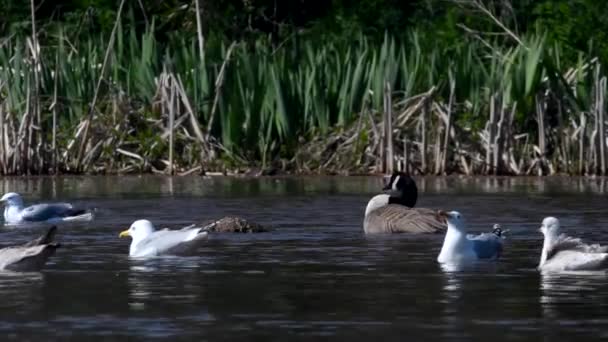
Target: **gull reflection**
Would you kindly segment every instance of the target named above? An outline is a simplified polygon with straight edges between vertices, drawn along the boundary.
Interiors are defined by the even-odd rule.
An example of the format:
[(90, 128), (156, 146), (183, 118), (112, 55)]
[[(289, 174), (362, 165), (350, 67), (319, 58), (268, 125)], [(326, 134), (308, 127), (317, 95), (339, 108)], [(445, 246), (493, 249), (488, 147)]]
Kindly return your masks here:
[(457, 263), (443, 263), (439, 265), (444, 275), (445, 283), (443, 289), (448, 299), (455, 299), (459, 298), (461, 294), (462, 280), (462, 274), (461, 272), (467, 268), (466, 265)]
[(574, 271), (570, 272), (553, 273), (549, 272), (541, 272), (540, 277), (540, 288), (541, 292), (539, 300), (544, 315), (548, 317), (556, 317), (558, 313), (557, 309), (561, 303), (578, 303), (580, 298), (585, 295), (585, 292), (596, 292), (600, 287), (604, 286), (608, 278), (608, 273), (605, 271)]
[[(190, 285), (187, 283), (177, 283), (178, 279), (184, 279), (183, 275), (176, 277), (176, 273), (186, 273), (196, 270), (200, 267), (201, 259), (198, 257), (179, 257), (163, 256), (165, 257), (145, 258), (129, 258), (130, 265), (127, 280), (129, 288), (129, 306), (133, 309), (145, 309), (147, 304), (154, 301), (165, 298), (170, 298), (171, 302), (180, 301), (193, 301), (197, 296), (196, 291), (182, 291)], [(175, 293), (176, 289), (180, 289), (181, 293), (187, 292), (187, 294), (181, 294)], [(192, 280), (195, 281), (195, 277), (191, 277)]]

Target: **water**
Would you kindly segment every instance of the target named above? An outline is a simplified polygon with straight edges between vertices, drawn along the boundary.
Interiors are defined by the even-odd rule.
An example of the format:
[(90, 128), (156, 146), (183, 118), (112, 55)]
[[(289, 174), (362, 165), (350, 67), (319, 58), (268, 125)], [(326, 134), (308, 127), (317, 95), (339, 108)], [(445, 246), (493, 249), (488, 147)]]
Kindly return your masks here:
[[(419, 178), (419, 206), (461, 210), (473, 232), (488, 231), (496, 221), (511, 231), (504, 255), (499, 263), (485, 263), (458, 272), (442, 269), (435, 261), (443, 236), (363, 236), (361, 222), (367, 200), (383, 185), (380, 177), (227, 179), (215, 179), (144, 177), (1, 178), (0, 190), (22, 192), (27, 202), (59, 199), (99, 208), (95, 223), (61, 228), (58, 237), (65, 246), (51, 259), (43, 273), (0, 275), (0, 334), (7, 340), (58, 340), (90, 338), (97, 340), (152, 339), (228, 341), (260, 339), (297, 341), (323, 338), (361, 340), (523, 340), (588, 338), (600, 339), (608, 336), (608, 276), (602, 274), (543, 277), (535, 269), (540, 254), (541, 236), (537, 230), (544, 215), (558, 215), (568, 233), (594, 241), (608, 243), (606, 202), (608, 189), (606, 179), (554, 178)], [(277, 229), (271, 233), (244, 235), (214, 235), (197, 256), (136, 261), (127, 258), (129, 240), (118, 238), (118, 233), (137, 218), (148, 218), (160, 226), (175, 227), (226, 215), (238, 215)], [(41, 229), (0, 229), (2, 245), (20, 243), (40, 234)]]

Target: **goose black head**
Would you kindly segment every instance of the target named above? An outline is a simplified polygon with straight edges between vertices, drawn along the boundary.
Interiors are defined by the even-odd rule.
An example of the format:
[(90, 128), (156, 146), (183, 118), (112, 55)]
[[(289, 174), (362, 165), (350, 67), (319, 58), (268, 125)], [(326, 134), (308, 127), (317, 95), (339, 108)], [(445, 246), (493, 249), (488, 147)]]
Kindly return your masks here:
[(417, 187), (415, 181), (408, 175), (402, 172), (394, 172), (388, 182), (383, 189), (384, 192), (390, 195), (389, 204), (400, 204), (412, 208), (415, 206), (417, 199)]

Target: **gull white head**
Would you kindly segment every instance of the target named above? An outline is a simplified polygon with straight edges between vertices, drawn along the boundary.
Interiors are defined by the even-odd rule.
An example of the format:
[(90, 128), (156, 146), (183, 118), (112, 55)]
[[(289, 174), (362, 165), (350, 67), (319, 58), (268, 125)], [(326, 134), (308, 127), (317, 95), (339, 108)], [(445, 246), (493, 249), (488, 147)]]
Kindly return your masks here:
[(549, 237), (557, 237), (559, 234), (560, 227), (560, 223), (558, 219), (554, 217), (547, 217), (543, 219), (540, 229), (538, 230), (543, 233), (546, 238)]
[(153, 224), (148, 220), (142, 219), (143, 220), (138, 220), (132, 223), (129, 229), (120, 232), (119, 237), (124, 237), (128, 236), (132, 237), (132, 244), (135, 245), (139, 242), (144, 239), (155, 231)]
[(14, 206), (19, 207), (23, 207), (23, 201), (20, 195), (14, 192), (10, 192), (5, 194), (0, 198), (0, 202), (4, 203), (6, 207), (10, 207)]
[(439, 211), (439, 216), (445, 218), (448, 224), (448, 227), (454, 229), (463, 233), (466, 233), (465, 225), (465, 221), (462, 215), (457, 211), (453, 211), (447, 212), (443, 211)]

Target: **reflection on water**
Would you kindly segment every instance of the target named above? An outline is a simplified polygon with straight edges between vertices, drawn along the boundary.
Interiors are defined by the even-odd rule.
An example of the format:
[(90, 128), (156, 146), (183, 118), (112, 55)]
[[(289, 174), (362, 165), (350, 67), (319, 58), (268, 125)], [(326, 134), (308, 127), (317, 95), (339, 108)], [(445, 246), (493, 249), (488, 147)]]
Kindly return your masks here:
[[(62, 225), (57, 236), (62, 245), (43, 273), (0, 275), (0, 333), (18, 340), (79, 339), (176, 338), (198, 340), (299, 340), (326, 337), (348, 340), (402, 340), (405, 335), (413, 340), (522, 340), (592, 338), (607, 337), (605, 315), (608, 296), (606, 275), (545, 275), (536, 271), (543, 237), (537, 230), (543, 216), (558, 215), (567, 233), (593, 241), (607, 243), (606, 179), (557, 178), (429, 177), (417, 179), (420, 191), (419, 206), (459, 210), (467, 219), (471, 233), (486, 232), (495, 222), (510, 230), (506, 240), (503, 258), (497, 262), (482, 262), (467, 266), (439, 265), (436, 261), (444, 236), (363, 236), (361, 222), (367, 200), (382, 187), (382, 177), (323, 177), (236, 179), (193, 177), (120, 176), (116, 177), (0, 178), (0, 192), (15, 191), (22, 193), (28, 203), (62, 199), (98, 209), (94, 223)], [(129, 240), (118, 238), (118, 233), (137, 219), (148, 218), (159, 227), (178, 227), (227, 215), (238, 215), (275, 228), (274, 232), (261, 234), (212, 235), (195, 257), (138, 259), (128, 258)], [(26, 242), (40, 235), (41, 228), (0, 229), (2, 246)]]

